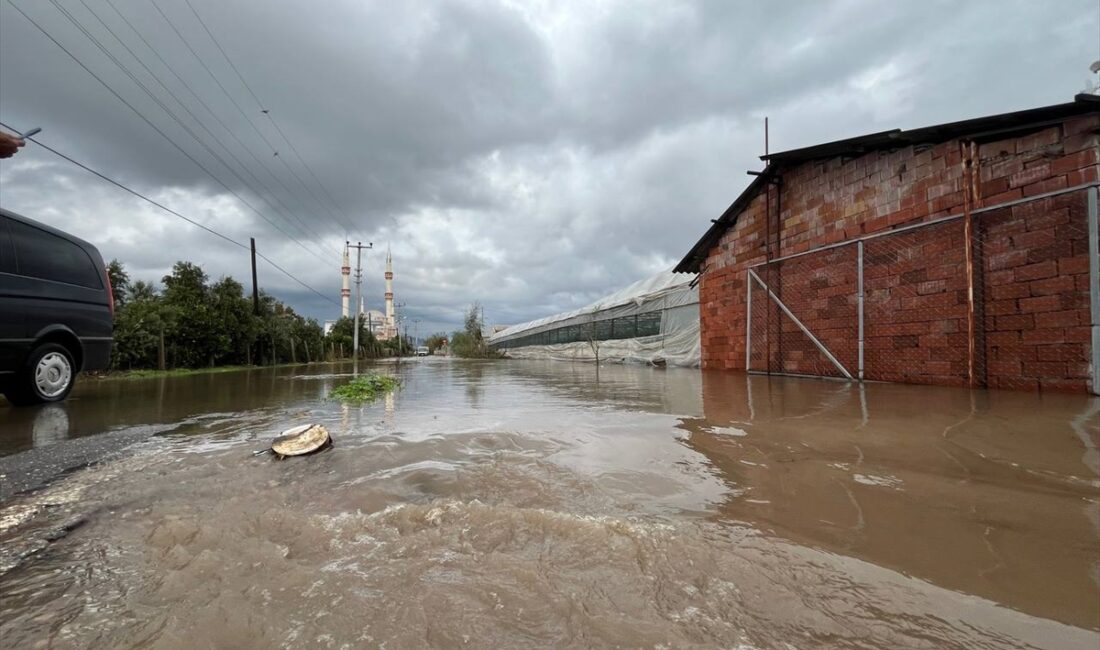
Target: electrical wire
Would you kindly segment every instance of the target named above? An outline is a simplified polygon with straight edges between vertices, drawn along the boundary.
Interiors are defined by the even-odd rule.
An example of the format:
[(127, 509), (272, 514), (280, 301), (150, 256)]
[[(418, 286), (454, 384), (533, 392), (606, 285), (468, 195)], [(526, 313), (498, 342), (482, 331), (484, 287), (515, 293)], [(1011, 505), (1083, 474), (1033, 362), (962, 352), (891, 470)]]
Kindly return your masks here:
[[(332, 205), (344, 215), (346, 227), (352, 228), (350, 221), (340, 208), (328, 190), (320, 180), (311, 167), (302, 157), (295, 146), (278, 124), (271, 113), (253, 90), (226, 51), (192, 4), (190, 0), (184, 0), (200, 24), (229, 65), (262, 112), (266, 115), (273, 126), (290, 148), (298, 160), (311, 175), (316, 183), (327, 196)], [(320, 205), (325, 205), (303, 182), (302, 184)], [(335, 219), (336, 214), (329, 210)], [(297, 179), (297, 174), (291, 171)]]
[[(268, 193), (267, 203), (291, 225), (297, 222), (300, 231), (309, 238), (310, 232), (304, 223), (275, 195), (273, 191), (245, 166), (221, 141), (188, 107), (144, 62), (94, 10), (85, 0), (78, 0), (86, 9), (145, 70), (160, 86), (210, 137), (217, 144), (224, 150), (227, 155), (235, 161), (240, 168)], [(264, 199), (264, 195), (259, 192), (230, 167), (230, 171), (240, 181), (258, 196)], [(275, 200), (280, 206), (272, 204), (271, 199)], [(209, 147), (199, 141), (208, 151)], [(229, 166), (222, 160), (218, 160), (224, 165)], [(313, 237), (318, 237), (317, 233), (313, 233)]]
[[(308, 212), (305, 206), (282, 180), (263, 162), (217, 114), (209, 105), (159, 52), (144, 36), (141, 32), (117, 7), (112, 0), (106, 0), (107, 4), (141, 41), (146, 47), (221, 127), (252, 159), (258, 165), (295, 201), (304, 212)], [(280, 204), (289, 212), (294, 212), (280, 200)], [(259, 181), (258, 177), (250, 173), (251, 176)], [(267, 188), (266, 183), (259, 183)]]
[[(12, 0), (7, 1), (13, 7), (52, 42), (56, 45), (141, 119), (211, 178), (263, 219), (312, 255), (318, 255), (269, 219), (249, 202), (228, 186), (123, 97), (24, 11)], [(140, 86), (156, 102), (186, 130), (197, 137), (138, 80), (108, 52), (103, 52), (110, 58)], [(73, 23), (84, 33), (103, 51), (104, 49), (100, 43), (76, 22)], [(63, 15), (70, 16), (62, 9)]]
[[(189, 135), (240, 182), (262, 198), (260, 194), (253, 188), (231, 167), (173, 112), (131, 71), (70, 12), (59, 4), (58, 0), (49, 1), (106, 56), (182, 128)], [(324, 255), (310, 250), (305, 244), (279, 226), (237, 193), (224, 184), (203, 166), (204, 171), (269, 224), (320, 260), (325, 261)], [(309, 239), (310, 234), (303, 224), (300, 230)], [(289, 220), (287, 225), (293, 225)]]
[[(172, 20), (162, 9), (156, 0), (150, 2), (165, 20), (195, 58), (211, 77), (241, 115), (273, 153), (273, 157), (278, 157), (278, 151), (274, 145), (263, 133), (243, 109), (209, 66), (195, 50), (187, 39)], [(309, 191), (302, 180), (289, 166), (283, 159), (283, 164), (287, 169), (298, 181), (305, 188)], [(334, 219), (334, 223), (340, 224)], [(346, 236), (348, 230), (344, 230)]]
[[(39, 141), (35, 137), (26, 139), (61, 158), (105, 181), (159, 208), (228, 242), (245, 250), (250, 250), (250, 246), (242, 243), (203, 224), (176, 211), (108, 176)], [(262, 253), (257, 252), (257, 256), (285, 275), (323, 299), (335, 305), (341, 305), (337, 301), (317, 290), (289, 272)], [(0, 121), (0, 126), (17, 133), (16, 129)]]

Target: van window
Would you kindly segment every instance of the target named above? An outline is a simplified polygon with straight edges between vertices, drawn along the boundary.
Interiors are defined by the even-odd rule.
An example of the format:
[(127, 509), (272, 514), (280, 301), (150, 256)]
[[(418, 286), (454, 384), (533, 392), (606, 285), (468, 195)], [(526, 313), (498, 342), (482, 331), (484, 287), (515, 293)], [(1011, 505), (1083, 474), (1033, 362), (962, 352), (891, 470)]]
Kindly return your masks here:
[(46, 280), (69, 283), (95, 289), (99, 289), (103, 287), (99, 272), (89, 255), (79, 246), (68, 240), (17, 221), (11, 220), (9, 224), (10, 232), (16, 253), (18, 274)]
[(11, 220), (6, 217), (0, 216), (0, 273), (14, 273), (15, 269), (14, 255), (7, 228), (7, 224)]

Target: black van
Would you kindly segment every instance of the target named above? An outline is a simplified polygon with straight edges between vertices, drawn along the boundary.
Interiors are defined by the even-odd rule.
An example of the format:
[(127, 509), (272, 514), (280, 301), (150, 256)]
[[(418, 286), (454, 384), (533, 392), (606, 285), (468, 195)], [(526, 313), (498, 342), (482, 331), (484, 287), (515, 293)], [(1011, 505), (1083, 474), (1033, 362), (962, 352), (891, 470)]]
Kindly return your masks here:
[(104, 369), (109, 365), (113, 328), (113, 298), (111, 285), (100, 253), (90, 243), (0, 208), (0, 390), (12, 404), (21, 405), (62, 400), (69, 394), (78, 371)]

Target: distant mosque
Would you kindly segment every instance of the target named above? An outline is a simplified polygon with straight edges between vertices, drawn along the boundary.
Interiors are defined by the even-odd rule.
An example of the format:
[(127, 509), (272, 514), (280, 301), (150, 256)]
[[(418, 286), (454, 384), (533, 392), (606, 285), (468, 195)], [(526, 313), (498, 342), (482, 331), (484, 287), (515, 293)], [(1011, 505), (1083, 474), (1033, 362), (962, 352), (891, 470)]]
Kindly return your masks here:
[[(393, 286), (392, 254), (387, 250), (385, 277), (385, 313), (375, 310), (364, 309), (364, 300), (361, 296), (359, 306), (360, 322), (379, 340), (389, 340), (397, 335), (397, 330)], [(349, 308), (351, 294), (350, 287), (350, 255), (347, 243), (343, 252), (341, 302), (341, 317), (346, 318), (353, 317)], [(324, 322), (324, 334), (330, 333), (336, 322), (334, 319)]]

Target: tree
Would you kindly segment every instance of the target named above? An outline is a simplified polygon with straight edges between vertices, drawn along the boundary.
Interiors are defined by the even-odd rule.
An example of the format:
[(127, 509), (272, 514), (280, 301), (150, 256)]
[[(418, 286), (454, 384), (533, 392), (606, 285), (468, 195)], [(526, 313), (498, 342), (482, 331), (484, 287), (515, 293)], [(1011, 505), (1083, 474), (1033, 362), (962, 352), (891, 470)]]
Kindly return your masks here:
[(479, 345), (482, 341), (484, 324), (481, 315), (481, 308), (479, 303), (474, 302), (469, 309), (466, 315), (464, 324), (466, 333)]
[(589, 316), (587, 322), (581, 324), (581, 333), (586, 343), (588, 344), (594, 355), (595, 363), (598, 365), (600, 361), (599, 353), (601, 340), (597, 329), (596, 318), (596, 313), (592, 312)]
[[(319, 359), (323, 348), (323, 333), (317, 322), (296, 314), (293, 309), (264, 292), (260, 294), (260, 313), (256, 314), (241, 284), (231, 277), (223, 277), (211, 285), (205, 273), (199, 266), (183, 261), (177, 262), (164, 280), (164, 290), (160, 293), (153, 284), (139, 280), (131, 282), (121, 263), (114, 259), (108, 267), (115, 290), (116, 303), (113, 363), (118, 368), (158, 368), (162, 337), (165, 345), (167, 367), (195, 367), (209, 365), (232, 365), (256, 362), (276, 363), (286, 361)], [(373, 337), (365, 334), (363, 339), (376, 356), (382, 353)], [(351, 325), (347, 326), (349, 353)]]
[(130, 287), (130, 280), (129, 276), (126, 272), (122, 263), (116, 259), (112, 259), (107, 266), (107, 274), (112, 288), (112, 292), (114, 300), (114, 308), (116, 313), (126, 302)]
[[(325, 341), (327, 344), (335, 344), (338, 349), (342, 345), (346, 355), (351, 354), (353, 344), (354, 324), (353, 318), (344, 318), (337, 320)], [(364, 355), (369, 358), (374, 358), (383, 356), (386, 350), (391, 348), (389, 342), (379, 342), (368, 329), (365, 319), (360, 319), (359, 343)]]
[(497, 358), (501, 356), (498, 352), (489, 347), (483, 338), (483, 322), (480, 314), (481, 310), (480, 305), (475, 302), (471, 306), (466, 314), (464, 321), (464, 330), (453, 333), (450, 344), (450, 352), (457, 356), (471, 358)]
[(251, 300), (245, 296), (243, 286), (231, 277), (223, 277), (209, 289), (212, 311), (212, 320), (216, 328), (215, 364), (239, 364), (251, 362), (251, 349), (255, 342), (258, 334), (258, 320), (254, 314)]
[(114, 367), (135, 368), (155, 368), (158, 364), (158, 352), (162, 331), (170, 336), (174, 322), (174, 313), (164, 304), (153, 285), (143, 281), (137, 281), (132, 286), (129, 298), (115, 313), (114, 343), (112, 349)]
[(430, 353), (433, 353), (447, 344), (447, 335), (441, 332), (433, 334), (427, 338), (426, 343)]
[(179, 261), (174, 264), (172, 273), (162, 279), (165, 286), (163, 299), (166, 306), (176, 312), (176, 319), (169, 345), (175, 366), (196, 367), (215, 364), (223, 342), (219, 334), (210, 299), (206, 273), (200, 267), (189, 262)]

